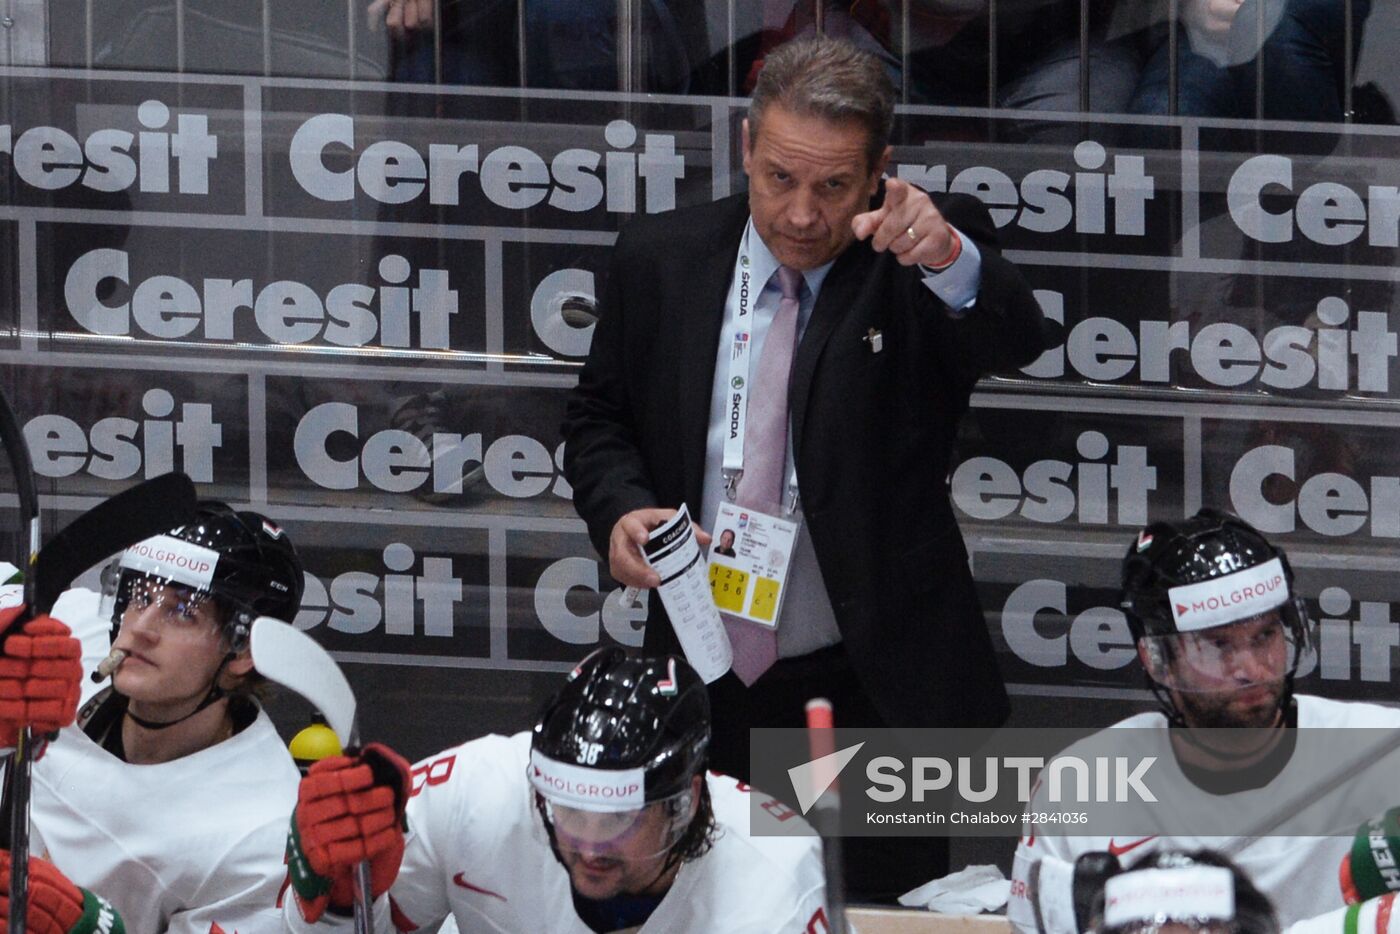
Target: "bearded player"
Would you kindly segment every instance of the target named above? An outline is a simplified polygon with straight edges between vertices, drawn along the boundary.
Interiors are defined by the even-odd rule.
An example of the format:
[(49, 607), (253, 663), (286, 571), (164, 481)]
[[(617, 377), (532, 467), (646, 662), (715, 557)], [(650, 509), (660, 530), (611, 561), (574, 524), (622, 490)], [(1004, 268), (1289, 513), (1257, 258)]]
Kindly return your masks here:
[[(732, 779), (704, 771), (711, 723), (705, 684), (685, 662), (675, 657), (630, 657), (619, 649), (604, 649), (586, 658), (546, 706), (532, 732), (481, 738), (446, 751), (412, 768), (382, 746), (315, 765), (303, 782), (288, 848), (294, 897), (285, 908), (289, 932), (349, 930), (353, 866), (362, 857), (371, 860), (376, 932), (433, 930), (450, 915), (461, 929), (579, 934), (613, 931), (778, 934), (824, 930), (824, 886), (818, 841), (814, 836), (751, 836), (748, 831), (752, 792)], [(801, 818), (764, 796), (765, 812), (781, 822)]]
[[(1265, 814), (1279, 803), (1277, 790), (1312, 781), (1317, 764), (1292, 755), (1298, 730), (1365, 727), (1400, 728), (1400, 711), (1370, 704), (1342, 702), (1294, 693), (1294, 675), (1315, 661), (1314, 628), (1293, 586), (1293, 573), (1285, 554), (1245, 521), (1208, 508), (1183, 521), (1153, 523), (1132, 543), (1122, 565), (1123, 605), (1141, 664), (1161, 710), (1121, 720), (1113, 729), (1127, 729), (1118, 745), (1131, 744), (1133, 732), (1168, 730), (1170, 756), (1153, 767), (1189, 807), (1143, 806), (1144, 832), (1121, 837), (1094, 835), (1064, 836), (1054, 827), (1027, 823), (1015, 855), (1009, 917), (1021, 930), (1063, 930), (1047, 920), (1042, 895), (1081, 854), (1099, 851), (1137, 858), (1152, 851), (1212, 849), (1225, 852), (1274, 903), (1284, 926), (1344, 905), (1334, 872), (1318, 869), (1337, 866), (1351, 842), (1346, 836), (1208, 836), (1182, 832), (1183, 816), (1189, 816), (1193, 827), (1234, 827), (1251, 806)], [(1047, 811), (1043, 786), (1032, 799), (1030, 812)]]

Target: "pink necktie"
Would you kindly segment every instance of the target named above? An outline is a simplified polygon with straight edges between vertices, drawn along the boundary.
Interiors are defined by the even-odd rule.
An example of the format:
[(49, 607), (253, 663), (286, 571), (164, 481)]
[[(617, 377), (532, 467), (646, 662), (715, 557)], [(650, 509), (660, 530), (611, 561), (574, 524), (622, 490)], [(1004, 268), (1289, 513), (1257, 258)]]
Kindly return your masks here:
[[(743, 471), (735, 491), (735, 504), (773, 515), (781, 515), (785, 482), (788, 418), (788, 382), (796, 341), (801, 272), (781, 265), (775, 274), (783, 295), (765, 337), (763, 349), (751, 382), (746, 416)], [(747, 685), (752, 685), (777, 659), (776, 631), (751, 622), (726, 616), (724, 620), (733, 650), (733, 671)]]

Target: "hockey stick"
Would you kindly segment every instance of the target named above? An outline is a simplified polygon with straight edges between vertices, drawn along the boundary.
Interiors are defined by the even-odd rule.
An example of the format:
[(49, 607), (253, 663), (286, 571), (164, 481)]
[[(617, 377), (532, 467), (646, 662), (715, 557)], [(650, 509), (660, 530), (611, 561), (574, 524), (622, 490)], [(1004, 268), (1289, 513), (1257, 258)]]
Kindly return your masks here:
[[(309, 636), (283, 621), (264, 616), (254, 620), (250, 635), (250, 649), (255, 670), (268, 679), (297, 693), (319, 710), (345, 750), (359, 744), (355, 695), (342, 671), (326, 650)], [(369, 862), (363, 859), (355, 867), (355, 934), (370, 934), (372, 923), (371, 879)]]
[[(28, 618), (48, 611), (77, 576), (113, 554), (150, 537), (195, 519), (197, 496), (191, 480), (183, 474), (173, 473), (150, 479), (100, 503), (77, 518), (40, 549), (36, 494), (30, 507), (25, 507), (25, 486), (34, 495), (33, 473), (29, 469), (29, 453), (12, 408), (0, 393), (0, 436), (17, 477), (22, 512), (32, 512), (30, 524), (31, 551), (23, 589)], [(4, 793), (0, 801), (0, 833), (12, 854), (9, 930), (23, 934), (26, 920), (30, 791), (32, 787), (32, 737), (24, 730), (6, 773)]]
[[(833, 781), (817, 800), (812, 817), (821, 838), (827, 909), (827, 924), (830, 934), (847, 934), (844, 879), (840, 833), (840, 801), (837, 783)], [(811, 759), (816, 760), (833, 754), (835, 750), (833, 707), (830, 701), (823, 698), (815, 698), (807, 702), (805, 709)]]
[(79, 516), (50, 539), (39, 552), (35, 566), (35, 586), (32, 605), (35, 613), (48, 612), (61, 594), (86, 570), (110, 556), (144, 540), (195, 520), (197, 513), (197, 495), (192, 481), (183, 473), (169, 473), (145, 481), (105, 500)]
[[(32, 765), (31, 747), (33, 738), (27, 728), (20, 732), (6, 774), (4, 801), (10, 807), (8, 824), (11, 859), (8, 929), (16, 934), (25, 934), (27, 918), (28, 872), (28, 828)], [(23, 616), (12, 623), (10, 632), (18, 630), (33, 613), (37, 572), (36, 565), (40, 540), (40, 525), (37, 493), (30, 454), (16, 415), (7, 397), (0, 393), (0, 436), (15, 479), (22, 525), (28, 528), (28, 548), (26, 558), (19, 564), (24, 570), (23, 594), (27, 608)]]
[(357, 743), (356, 702), (350, 685), (336, 662), (314, 639), (285, 622), (265, 616), (255, 620), (251, 629), (250, 648), (255, 670), (268, 679), (286, 687), (304, 698), (322, 714), (344, 748)]
[(29, 540), (27, 554), (20, 564), (20, 568), (24, 573), (24, 595), (26, 603), (32, 607), (35, 585), (35, 576), (33, 567), (39, 551), (40, 533), (37, 492), (30, 454), (15, 412), (4, 393), (0, 391), (0, 441), (4, 447), (16, 485), (22, 525), (27, 528)]

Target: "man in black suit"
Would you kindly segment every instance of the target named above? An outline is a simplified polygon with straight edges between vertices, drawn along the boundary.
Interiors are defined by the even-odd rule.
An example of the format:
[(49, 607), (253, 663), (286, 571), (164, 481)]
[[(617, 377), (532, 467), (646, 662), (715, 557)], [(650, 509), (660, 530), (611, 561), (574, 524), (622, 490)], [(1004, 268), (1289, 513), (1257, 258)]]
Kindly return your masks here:
[[(648, 588), (660, 582), (639, 555), (648, 533), (685, 502), (698, 525), (710, 528), (736, 474), (726, 458), (735, 340), (759, 343), (791, 297), (779, 267), (800, 272), (798, 321), (787, 386), (787, 454), (784, 513), (801, 524), (777, 629), (777, 661), (748, 685), (729, 673), (711, 685), (714, 719), (713, 766), (747, 776), (749, 727), (802, 725), (805, 699), (824, 694), (834, 701), (838, 726), (994, 726), (1007, 715), (1007, 699), (947, 492), (947, 475), (958, 424), (979, 375), (1028, 364), (1044, 349), (1043, 317), (1020, 273), (996, 251), (995, 229), (985, 208), (972, 196), (931, 197), (902, 180), (882, 180), (893, 116), (893, 89), (876, 59), (836, 39), (791, 42), (768, 57), (742, 130), (748, 194), (633, 222), (619, 236), (600, 305), (600, 321), (564, 423), (566, 475), (594, 544), (619, 583)], [(930, 863), (899, 859), (904, 875), (882, 869), (849, 881), (856, 894), (887, 897), (930, 878), (940, 867), (937, 853)], [(649, 652), (677, 651), (678, 642), (658, 599), (652, 599), (645, 639)]]

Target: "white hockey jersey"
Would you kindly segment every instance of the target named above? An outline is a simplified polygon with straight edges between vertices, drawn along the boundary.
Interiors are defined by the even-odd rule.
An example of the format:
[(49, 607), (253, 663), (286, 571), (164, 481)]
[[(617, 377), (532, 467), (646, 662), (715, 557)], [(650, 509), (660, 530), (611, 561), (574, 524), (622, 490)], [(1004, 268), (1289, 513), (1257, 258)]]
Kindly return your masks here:
[[(1144, 854), (1158, 849), (1191, 850), (1206, 848), (1224, 851), (1274, 903), (1283, 927), (1344, 906), (1337, 875), (1341, 860), (1352, 844), (1350, 834), (1313, 837), (1260, 836), (1247, 842), (1231, 837), (1177, 835), (1164, 825), (1159, 833), (1121, 839), (1099, 836), (1070, 836), (1046, 835), (1041, 828), (1026, 826), (1016, 852), (1008, 917), (1021, 931), (1035, 931), (1034, 908), (1028, 899), (1032, 865), (1045, 860), (1071, 864), (1082, 852), (1111, 851), (1129, 865)], [(1400, 710), (1371, 704), (1342, 702), (1311, 696), (1297, 696), (1298, 728), (1400, 728)], [(1155, 711), (1128, 718), (1111, 728), (1166, 729), (1166, 718)], [(1211, 797), (1206, 803), (1219, 808), (1226, 822), (1234, 794)], [(1075, 934), (1052, 921), (1053, 934)], [(1240, 794), (1271, 794), (1274, 786)]]
[[(33, 768), (32, 852), (53, 861), (74, 883), (106, 896), (122, 915), (127, 931), (155, 934), (269, 934), (283, 930), (277, 898), (284, 875), (285, 842), (300, 775), (268, 716), (261, 709), (253, 724), (220, 744), (168, 763), (135, 766), (117, 759), (75, 726), (64, 729)], [(108, 622), (97, 617), (97, 593), (69, 590), (58, 602), (51, 614), (68, 624), (83, 642), (85, 670), (91, 670), (108, 649)], [(84, 677), (84, 691), (93, 692), (102, 688)]]
[[(463, 744), (415, 765), (413, 795), (408, 804), (409, 831), (402, 868), (387, 898), (376, 902), (376, 932), (434, 930), (450, 914), (462, 931), (507, 934), (591, 934), (574, 909), (567, 871), (556, 861), (534, 807), (526, 773), (531, 735), (525, 731), (510, 737), (492, 735)], [(719, 832), (714, 847), (705, 855), (680, 867), (675, 881), (651, 917), (638, 930), (644, 934), (824, 934), (826, 930), (820, 844), (815, 836), (769, 837), (748, 835), (750, 791), (729, 777), (707, 775)], [(309, 933), (351, 929), (351, 919), (325, 916), (315, 925), (305, 923), (289, 892), (285, 907), (288, 931)], [(773, 811), (796, 815), (774, 801)]]

